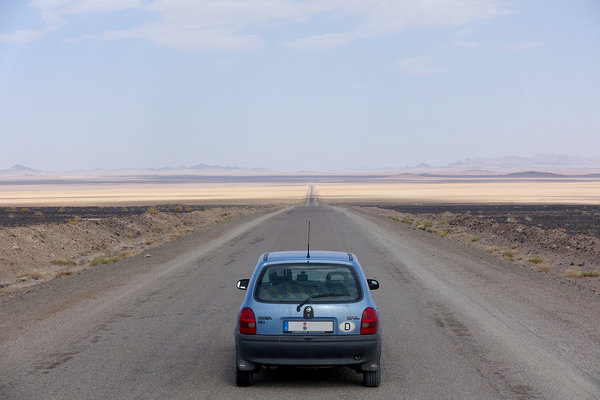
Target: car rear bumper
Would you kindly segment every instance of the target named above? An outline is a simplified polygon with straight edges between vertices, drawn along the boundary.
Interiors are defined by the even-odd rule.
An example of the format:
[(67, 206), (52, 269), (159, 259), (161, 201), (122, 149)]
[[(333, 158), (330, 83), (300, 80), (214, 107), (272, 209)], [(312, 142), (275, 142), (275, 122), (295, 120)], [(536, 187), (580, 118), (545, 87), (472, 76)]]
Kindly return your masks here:
[[(261, 365), (318, 366), (338, 366), (361, 365), (362, 370), (375, 370), (379, 368), (379, 362), (381, 351), (381, 334), (364, 335), (246, 335), (237, 333), (236, 342), (237, 359)], [(253, 367), (249, 365), (249, 369)]]

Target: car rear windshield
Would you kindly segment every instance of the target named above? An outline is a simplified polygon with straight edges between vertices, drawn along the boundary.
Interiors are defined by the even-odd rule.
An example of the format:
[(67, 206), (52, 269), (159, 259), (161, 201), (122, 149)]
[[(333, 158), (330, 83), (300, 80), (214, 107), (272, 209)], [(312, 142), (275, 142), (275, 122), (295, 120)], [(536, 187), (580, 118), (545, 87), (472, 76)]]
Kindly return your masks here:
[(358, 278), (353, 268), (343, 265), (313, 264), (284, 265), (279, 264), (264, 267), (256, 283), (255, 298), (260, 301), (267, 302), (301, 302), (311, 297), (311, 303), (352, 302), (360, 300), (362, 296)]

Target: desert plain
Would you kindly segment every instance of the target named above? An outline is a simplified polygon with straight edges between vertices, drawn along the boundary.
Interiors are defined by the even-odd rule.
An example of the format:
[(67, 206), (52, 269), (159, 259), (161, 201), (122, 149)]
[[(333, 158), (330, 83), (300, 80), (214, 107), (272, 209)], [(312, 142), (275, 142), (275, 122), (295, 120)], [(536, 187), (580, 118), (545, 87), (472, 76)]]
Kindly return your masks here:
[(542, 204), (600, 204), (600, 179), (562, 180), (481, 181), (476, 179), (455, 181), (438, 181), (369, 182), (365, 179), (350, 178), (345, 182), (340, 179), (323, 179), (319, 182), (310, 179), (282, 181), (272, 183), (258, 182), (187, 183), (177, 184), (138, 183), (125, 181), (121, 183), (89, 183), (83, 184), (73, 181), (66, 184), (17, 184), (6, 182), (0, 184), (0, 207), (60, 206), (143, 205), (166, 203), (213, 204), (220, 203), (235, 204), (296, 203), (305, 198), (310, 186), (314, 187), (319, 197), (330, 202), (348, 202), (365, 201), (407, 203), (519, 203)]
[(600, 180), (596, 179), (419, 179), (407, 179), (355, 176), (298, 176), (294, 177), (212, 177), (174, 183), (170, 180), (113, 179), (108, 181), (69, 179), (57, 181), (23, 179), (2, 181), (0, 185), (0, 291), (5, 293), (139, 254), (200, 229), (207, 229), (222, 222), (254, 213), (266, 213), (286, 206), (303, 205), (309, 197), (317, 198), (320, 203), (351, 207), (361, 212), (389, 219), (472, 246), (528, 268), (562, 278), (596, 291), (600, 290)]

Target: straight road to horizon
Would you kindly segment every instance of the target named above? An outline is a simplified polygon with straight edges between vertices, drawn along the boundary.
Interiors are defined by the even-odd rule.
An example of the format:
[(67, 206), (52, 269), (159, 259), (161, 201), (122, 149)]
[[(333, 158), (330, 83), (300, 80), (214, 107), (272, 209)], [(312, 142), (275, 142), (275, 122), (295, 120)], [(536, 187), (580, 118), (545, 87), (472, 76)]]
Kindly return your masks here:
[[(40, 285), (25, 294), (0, 297), (0, 399), (127, 399), (292, 398), (315, 399), (331, 398), (480, 399), (600, 399), (600, 296), (554, 277), (496, 259), (490, 255), (384, 218), (364, 215), (357, 211), (329, 206), (310, 198), (303, 206), (287, 208), (271, 214), (257, 214), (201, 231), (153, 250), (150, 258), (135, 257)], [(372, 293), (379, 306), (383, 336), (382, 381), (380, 388), (363, 388), (361, 376), (348, 369), (283, 369), (260, 372), (251, 388), (237, 388), (234, 383), (234, 350), (233, 333), (238, 307), (245, 293), (234, 288), (237, 279), (249, 277), (260, 254), (265, 251), (305, 249), (307, 221), (311, 221), (311, 249), (349, 251), (357, 255), (368, 277), (379, 279), (382, 288)]]

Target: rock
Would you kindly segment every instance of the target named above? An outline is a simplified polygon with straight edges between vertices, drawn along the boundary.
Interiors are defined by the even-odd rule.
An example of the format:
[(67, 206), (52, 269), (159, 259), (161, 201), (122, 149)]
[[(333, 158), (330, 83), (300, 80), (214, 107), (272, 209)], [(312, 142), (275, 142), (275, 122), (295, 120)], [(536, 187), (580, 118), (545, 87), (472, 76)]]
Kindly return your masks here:
[(11, 249), (11, 250), (16, 251), (18, 251), (22, 249), (17, 245), (16, 244), (12, 246)]
[(6, 284), (0, 283), (0, 288), (4, 288), (8, 286), (8, 284)]
[(585, 262), (581, 262), (583, 263), (579, 263), (578, 266), (583, 267), (581, 266), (585, 266)]
[(575, 264), (576, 263), (572, 262), (571, 261), (570, 266), (575, 266)]
[(151, 255), (149, 254), (145, 254), (145, 256), (143, 257), (147, 258), (151, 258)]
[(37, 275), (32, 275), (31, 278), (35, 280), (38, 280), (39, 278), (39, 276)]

